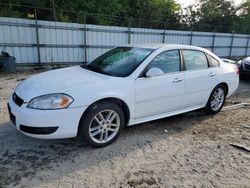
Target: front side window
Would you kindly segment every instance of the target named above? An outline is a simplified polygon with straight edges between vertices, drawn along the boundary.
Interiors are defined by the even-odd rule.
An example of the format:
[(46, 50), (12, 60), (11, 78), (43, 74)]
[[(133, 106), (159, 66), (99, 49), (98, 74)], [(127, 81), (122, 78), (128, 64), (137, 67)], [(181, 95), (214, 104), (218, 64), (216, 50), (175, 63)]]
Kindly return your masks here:
[(164, 73), (168, 73), (177, 72), (180, 70), (180, 60), (179, 51), (177, 50), (170, 50), (165, 52), (164, 52), (155, 57), (151, 63), (148, 66), (147, 70), (149, 70), (151, 68), (157, 68), (161, 69)]
[(86, 65), (82, 66), (82, 67), (92, 71), (104, 74), (121, 77), (125, 77), (129, 75), (153, 52), (153, 49), (142, 48), (126, 47), (117, 47), (105, 53), (90, 63)]
[(183, 56), (186, 68), (186, 70), (191, 70), (204, 69), (208, 68), (208, 62), (206, 56), (203, 52), (194, 50), (183, 50)]

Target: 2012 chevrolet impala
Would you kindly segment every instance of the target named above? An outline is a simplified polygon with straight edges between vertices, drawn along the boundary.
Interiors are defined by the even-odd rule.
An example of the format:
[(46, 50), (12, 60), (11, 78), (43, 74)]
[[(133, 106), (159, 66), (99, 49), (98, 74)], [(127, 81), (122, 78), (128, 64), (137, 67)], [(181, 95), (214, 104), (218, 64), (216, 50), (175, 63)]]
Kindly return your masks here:
[(236, 65), (226, 64), (210, 51), (198, 47), (182, 45), (154, 44), (134, 45), (118, 47), (105, 53), (93, 61), (85, 65), (54, 70), (38, 74), (23, 81), (18, 85), (7, 103), (11, 120), (17, 129), (28, 136), (45, 139), (66, 138), (78, 136), (93, 147), (100, 147), (108, 145), (115, 141), (124, 127), (203, 108), (209, 113), (215, 114), (219, 112), (223, 106), (226, 97), (230, 96), (237, 90), (239, 82), (239, 71)]

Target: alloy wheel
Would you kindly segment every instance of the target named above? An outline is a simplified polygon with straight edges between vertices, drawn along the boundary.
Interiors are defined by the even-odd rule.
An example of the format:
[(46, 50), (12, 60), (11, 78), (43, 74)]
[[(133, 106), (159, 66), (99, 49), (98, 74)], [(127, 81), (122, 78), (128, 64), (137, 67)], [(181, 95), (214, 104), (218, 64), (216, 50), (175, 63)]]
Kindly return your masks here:
[(223, 104), (225, 96), (224, 91), (222, 88), (219, 87), (214, 91), (211, 102), (210, 105), (211, 103), (211, 107), (214, 111), (218, 111), (216, 110), (220, 109)]
[(120, 118), (118, 114), (113, 110), (109, 109), (106, 109), (96, 114), (92, 120), (91, 121), (89, 127), (89, 133), (90, 137), (94, 142), (99, 143), (106, 143), (113, 139), (115, 137), (119, 130), (120, 124)]

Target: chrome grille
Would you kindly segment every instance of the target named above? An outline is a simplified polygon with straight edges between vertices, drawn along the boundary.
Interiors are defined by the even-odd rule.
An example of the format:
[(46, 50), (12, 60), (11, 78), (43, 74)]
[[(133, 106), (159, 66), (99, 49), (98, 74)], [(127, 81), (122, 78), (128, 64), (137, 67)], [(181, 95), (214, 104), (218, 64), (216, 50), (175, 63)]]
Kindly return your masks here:
[(250, 71), (250, 64), (244, 64), (244, 67), (245, 69)]

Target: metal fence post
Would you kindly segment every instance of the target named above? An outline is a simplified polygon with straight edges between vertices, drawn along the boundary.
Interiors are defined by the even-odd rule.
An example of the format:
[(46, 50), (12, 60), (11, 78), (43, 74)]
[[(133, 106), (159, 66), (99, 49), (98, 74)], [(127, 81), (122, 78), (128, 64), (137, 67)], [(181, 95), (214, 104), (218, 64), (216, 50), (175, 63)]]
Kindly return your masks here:
[(128, 44), (132, 43), (131, 42), (131, 18), (129, 18), (128, 23)]
[(54, 17), (54, 21), (59, 21), (57, 19), (55, 7), (55, 3), (54, 0), (51, 0), (52, 6)]
[(87, 42), (86, 39), (87, 41), (86, 30), (86, 13), (84, 13), (84, 60), (86, 64), (87, 62)]
[(245, 58), (247, 56), (248, 50), (250, 39), (250, 35), (249, 35), (247, 40), (247, 44), (245, 50)]
[(212, 52), (214, 52), (214, 46), (216, 35), (215, 31), (214, 34), (211, 36), (213, 37), (212, 40)]
[(190, 45), (192, 45), (193, 35), (193, 31), (191, 31), (190, 38)]
[(230, 52), (229, 53), (229, 57), (231, 57), (232, 53), (233, 44), (234, 40), (234, 32), (231, 39)]
[(35, 7), (34, 11), (35, 15), (35, 21), (36, 35), (36, 41), (37, 47), (38, 61), (40, 68), (41, 66), (41, 62), (40, 49), (39, 34), (39, 29), (37, 15), (37, 10)]
[(166, 31), (166, 22), (164, 22), (164, 27), (163, 38), (162, 42), (163, 40), (163, 43), (165, 43), (165, 39)]

